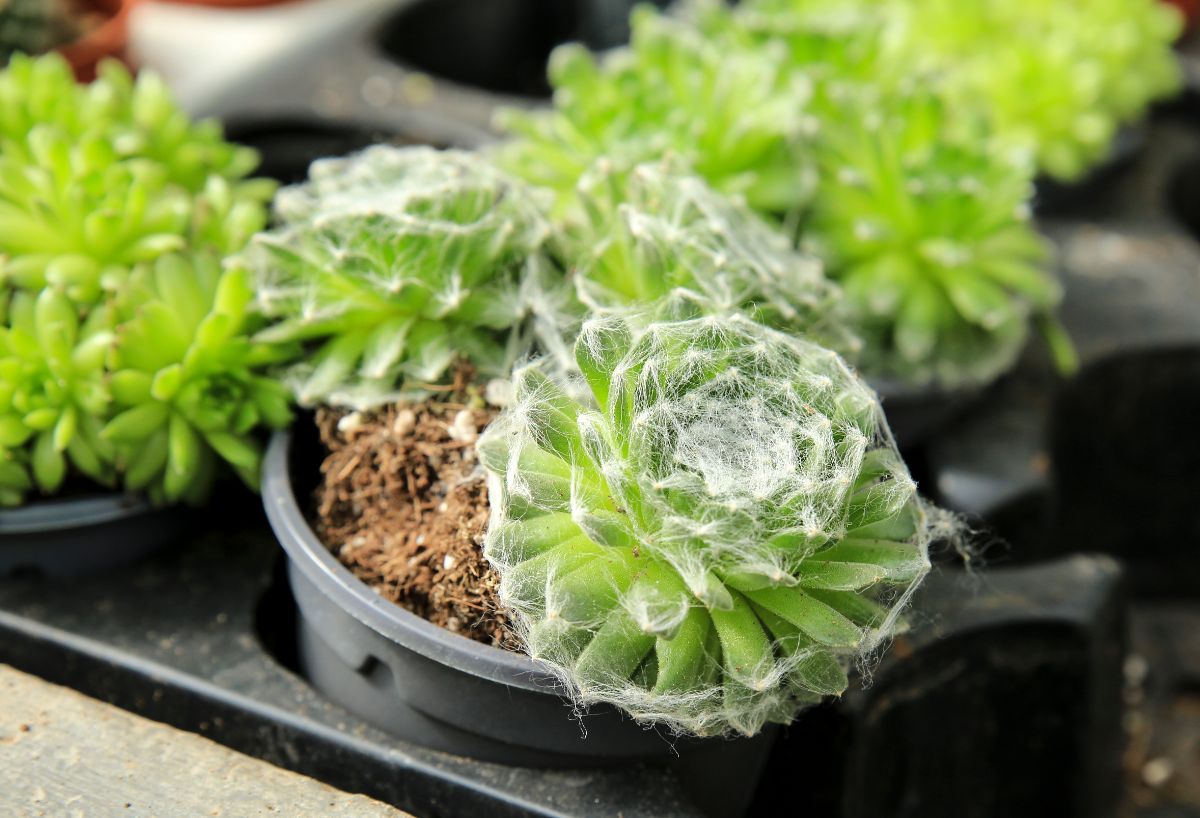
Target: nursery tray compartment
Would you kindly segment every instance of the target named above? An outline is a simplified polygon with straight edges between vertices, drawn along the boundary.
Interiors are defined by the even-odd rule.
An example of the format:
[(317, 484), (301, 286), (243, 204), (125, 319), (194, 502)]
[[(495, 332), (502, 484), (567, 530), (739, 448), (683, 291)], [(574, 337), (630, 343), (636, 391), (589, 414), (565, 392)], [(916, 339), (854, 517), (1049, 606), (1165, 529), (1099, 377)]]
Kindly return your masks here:
[(985, 556), (994, 564), (1034, 562), (1078, 550), (1103, 551), (1125, 559), (1136, 595), (1196, 595), (1195, 577), (1200, 570), (1200, 538), (1194, 510), (1195, 463), (1200, 462), (1200, 441), (1191, 429), (1200, 403), (1200, 275), (1200, 237), (1184, 228), (1195, 223), (1197, 143), (1196, 97), (1190, 97), (1190, 108), (1169, 107), (1145, 126), (1146, 146), (1090, 200), (1070, 212), (1043, 218), (1040, 226), (1054, 244), (1065, 295), (1060, 315), (1078, 350), (1082, 369), (1072, 380), (1059, 379), (1045, 360), (1029, 355), (970, 412), (929, 441), (924, 452), (929, 478), (922, 487), (944, 506), (976, 516), (1001, 538)]
[[(678, 771), (661, 764), (629, 763), (607, 768), (537, 769), (488, 763), (418, 747), (378, 730), (321, 695), (296, 674), (295, 612), (278, 548), (253, 507), (222, 497), (214, 531), (197, 531), (140, 564), (108, 575), (57, 581), (30, 576), (0, 581), (0, 661), (350, 791), (363, 793), (423, 816), (601, 816), (697, 818), (705, 814), (688, 796)], [(1068, 780), (1079, 798), (1113, 783), (1097, 771), (1109, 768), (1119, 715), (1111, 694), (1120, 652), (1118, 577), (1110, 561), (1079, 557), (1063, 563), (975, 579), (948, 572), (927, 581), (914, 631), (878, 670), (873, 685), (802, 715), (773, 750), (748, 816), (791, 814), (798, 790), (805, 793), (805, 814), (820, 818), (879, 818), (874, 805), (898, 792), (909, 803), (938, 805), (923, 818), (1011, 817), (994, 805), (968, 813), (961, 789), (936, 801), (943, 788), (938, 775), (966, 745), (991, 748), (995, 720), (975, 718), (975, 709), (992, 695), (945, 697), (972, 680), (986, 688), (990, 664), (970, 661), (967, 675), (947, 672), (974, 656), (1039, 673), (1009, 675), (1010, 701), (1023, 701), (1005, 722), (1036, 724), (1070, 753), (976, 758), (972, 771), (989, 771), (991, 786), (1027, 769), (1040, 770), (1037, 781), (1054, 793)], [(898, 725), (926, 721), (955, 718), (957, 745), (924, 747), (922, 776), (905, 767), (915, 751), (887, 754)], [(1064, 685), (1092, 704), (1064, 709), (1058, 696)], [(734, 765), (710, 774), (713, 788), (728, 787)], [(1099, 818), (1104, 812), (1072, 810), (1057, 818)], [(915, 747), (926, 733), (919, 730), (904, 739)], [(956, 702), (948, 715), (940, 702)]]

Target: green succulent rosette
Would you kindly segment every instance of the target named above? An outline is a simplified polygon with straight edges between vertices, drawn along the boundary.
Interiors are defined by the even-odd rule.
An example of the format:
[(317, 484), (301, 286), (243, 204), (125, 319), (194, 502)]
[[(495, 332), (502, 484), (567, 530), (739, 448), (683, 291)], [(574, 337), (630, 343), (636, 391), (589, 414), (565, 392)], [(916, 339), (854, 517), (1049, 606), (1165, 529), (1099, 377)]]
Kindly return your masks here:
[(847, 99), (848, 114), (841, 122), (829, 122), (820, 139), (821, 192), (803, 229), (802, 244), (827, 262), (829, 275), (841, 283), (864, 341), (860, 367), (872, 375), (959, 388), (988, 382), (1010, 366), (1025, 343), (1031, 319), (1040, 322), (1063, 369), (1074, 366), (1071, 346), (1051, 316), (1061, 297), (1060, 286), (1046, 268), (1049, 250), (1030, 222), (1031, 171), (1027, 164), (994, 148), (982, 126), (971, 139), (952, 137), (941, 98), (922, 91), (899, 92)]
[(169, 252), (203, 247), (225, 253), (239, 249), (249, 236), (265, 224), (266, 204), (275, 186), (267, 180), (243, 178), (258, 164), (255, 151), (226, 143), (216, 122), (193, 123), (175, 105), (162, 82), (153, 73), (143, 72), (135, 82), (117, 62), (102, 64), (97, 82), (78, 86), (65, 61), (56, 55), (32, 58), (17, 54), (0, 74), (0, 283), (33, 293), (48, 285), (60, 290), (84, 311), (120, 289), (134, 268)]
[(548, 73), (555, 90), (552, 111), (505, 111), (499, 124), (516, 138), (496, 149), (499, 163), (525, 179), (558, 192), (561, 207), (571, 207), (578, 179), (602, 156), (620, 173), (670, 154), (687, 163), (717, 191), (743, 196), (755, 209), (773, 213), (795, 212), (809, 200), (814, 182), (811, 164), (801, 147), (814, 124), (806, 109), (812, 92), (808, 78), (784, 71), (785, 56), (781, 47), (725, 48), (692, 26), (644, 7), (632, 13), (630, 45), (597, 57), (578, 45), (564, 45), (553, 52)]
[(536, 335), (552, 346), (560, 337), (561, 273), (544, 250), (551, 228), (542, 214), (547, 205), (535, 191), (473, 153), (377, 145), (353, 156), (314, 162), (306, 183), (281, 191), (276, 200), (276, 227), (255, 237), (244, 259), (257, 278), (258, 306), (274, 323), (258, 336), (266, 342), (303, 342), (311, 353), (291, 367), (287, 379), (303, 404), (375, 405), (442, 378), (456, 357), (466, 358), (481, 375), (502, 375)]
[[(745, 0), (736, 11), (737, 27), (789, 44), (793, 66), (817, 75), (870, 76), (886, 85), (894, 78), (936, 75), (953, 113), (964, 112), (964, 127), (969, 134), (974, 117), (985, 115), (1005, 149), (1029, 153), (1040, 171), (1064, 181), (1074, 180), (1105, 158), (1120, 127), (1141, 117), (1150, 103), (1177, 91), (1182, 74), (1171, 49), (1183, 26), (1178, 11), (1157, 0), (1096, 0), (1086, 3), (1042, 2), (1038, 0), (982, 0), (965, 4), (951, 0), (890, 0), (884, 3), (854, 1), (838, 3), (827, 0)], [(863, 50), (864, 32), (876, 40), (875, 48)], [(718, 25), (708, 27), (711, 34), (720, 34)]]
[(36, 295), (20, 291), (11, 296), (0, 332), (0, 505), (18, 505), (31, 488), (50, 495), (60, 488), (71, 467), (102, 485), (114, 485), (113, 448), (101, 434), (109, 403), (104, 363), (114, 339), (112, 310), (95, 310), (82, 322), (74, 305), (60, 292), (47, 288)]
[(969, 109), (985, 108), (996, 132), (1006, 144), (1033, 152), (1039, 168), (1050, 176), (1069, 181), (1077, 178), (1105, 157), (1120, 126), (1140, 118), (1151, 102), (1179, 89), (1182, 75), (1171, 48), (1183, 26), (1178, 11), (1157, 0), (1098, 0), (1086, 3), (1045, 3), (1034, 0), (987, 0), (956, 4), (947, 0), (908, 0), (892, 4), (894, 60), (943, 74), (951, 104)]
[(830, 350), (735, 315), (652, 323), (640, 330), (621, 317), (586, 322), (575, 349), (589, 395), (582, 401), (534, 365), (514, 375), (515, 401), (488, 427), (477, 448), (489, 475), (490, 519), (484, 553), (500, 575), (500, 594), (530, 655), (558, 673), (581, 703), (614, 703), (639, 719), (693, 734), (756, 733), (767, 721), (789, 722), (802, 706), (847, 688), (846, 666), (869, 655), (896, 630), (901, 610), (928, 569), (929, 520), (887, 429), (875, 394)]
[(585, 216), (564, 241), (579, 300), (594, 314), (627, 312), (654, 304), (657, 319), (675, 319), (742, 311), (775, 328), (807, 336), (852, 357), (862, 345), (849, 329), (846, 305), (840, 287), (825, 276), (823, 264), (813, 256), (797, 251), (778, 229), (759, 218), (739, 197), (722, 195), (674, 160), (642, 164), (623, 174), (603, 160), (582, 178), (577, 196)]
[(224, 270), (213, 255), (197, 254), (193, 256), (167, 255), (135, 274), (122, 305), (108, 382), (113, 402), (112, 416), (101, 435), (113, 448), (113, 459), (127, 489), (146, 492), (155, 502), (203, 502), (222, 463), (227, 464), (249, 487), (258, 488), (261, 457), (260, 428), (285, 426), (290, 420), (290, 394), (268, 373), (293, 352), (289, 347), (259, 343), (250, 337), (259, 319), (252, 314), (253, 293), (247, 271), (233, 266)]

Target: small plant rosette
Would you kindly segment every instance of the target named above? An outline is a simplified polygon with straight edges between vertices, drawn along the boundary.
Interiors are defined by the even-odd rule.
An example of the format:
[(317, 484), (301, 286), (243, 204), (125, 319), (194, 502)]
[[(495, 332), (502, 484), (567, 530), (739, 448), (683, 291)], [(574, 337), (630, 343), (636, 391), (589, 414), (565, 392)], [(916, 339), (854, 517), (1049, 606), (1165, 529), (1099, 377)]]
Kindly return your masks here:
[(301, 343), (308, 353), (289, 368), (285, 379), (303, 405), (327, 404), (366, 408), (419, 392), (445, 375), (455, 358), (464, 358), (483, 376), (502, 375), (536, 338), (547, 348), (562, 347), (562, 322), (570, 310), (560, 271), (545, 249), (551, 233), (538, 192), (495, 168), (480, 156), (465, 152), (379, 145), (349, 157), (320, 160), (311, 165), (308, 182), (282, 190), (275, 201), (276, 227), (255, 236), (241, 261), (255, 276), (258, 307), (272, 322), (258, 337), (268, 343)]
[(100, 486), (144, 493), (157, 503), (203, 501), (223, 460), (250, 485), (256, 487), (261, 456), (258, 428), (284, 426), (290, 418), (288, 393), (266, 373), (289, 350), (252, 343), (247, 334), (257, 320), (246, 311), (252, 297), (244, 272), (221, 269), (215, 257), (168, 255), (133, 272), (119, 301), (92, 310), (82, 322), (73, 303), (55, 288), (45, 288), (36, 297), (20, 290), (12, 295), (4, 324), (0, 328), (0, 429), (0, 504), (20, 505), (30, 490), (55, 495), (73, 471)]
[(632, 12), (630, 45), (595, 56), (576, 43), (558, 47), (551, 56), (549, 74), (555, 90), (553, 111), (502, 110), (498, 124), (515, 138), (495, 148), (498, 163), (524, 179), (557, 192), (560, 211), (574, 208), (576, 182), (602, 156), (620, 174), (669, 154), (688, 164), (716, 190), (744, 197), (757, 211), (792, 214), (808, 203), (816, 179), (805, 149), (815, 123), (807, 110), (813, 89), (807, 77), (786, 71), (785, 51), (775, 44), (747, 49), (727, 49), (688, 23), (643, 7)]
[(275, 188), (270, 180), (245, 178), (258, 162), (256, 152), (223, 141), (219, 125), (211, 121), (193, 123), (175, 104), (160, 78), (145, 71), (135, 81), (117, 61), (103, 63), (97, 82), (78, 86), (64, 60), (54, 54), (34, 59), (18, 54), (0, 74), (0, 281), (8, 287), (35, 293), (48, 285), (60, 290), (84, 312), (118, 292), (135, 268), (168, 253), (204, 248), (225, 254), (236, 250), (266, 222), (266, 203)]
[(562, 241), (578, 298), (593, 315), (624, 313), (654, 303), (658, 319), (679, 319), (741, 311), (779, 330), (806, 335), (853, 360), (862, 346), (851, 330), (848, 311), (841, 287), (826, 277), (820, 259), (797, 250), (775, 227), (759, 218), (740, 197), (722, 195), (675, 159), (641, 164), (626, 173), (617, 172), (609, 161), (601, 160), (580, 180), (578, 196), (584, 216), (578, 225), (568, 226)]
[(949, 388), (984, 385), (1009, 368), (1025, 345), (1031, 323), (1040, 325), (1058, 364), (1066, 372), (1074, 367), (1073, 348), (1053, 316), (1062, 295), (1061, 286), (1047, 268), (1051, 249), (1036, 231), (1031, 220), (1032, 170), (1026, 161), (997, 149), (982, 122), (972, 140), (953, 136), (943, 101), (936, 93), (902, 88), (891, 92), (859, 96), (845, 103), (853, 114), (827, 128), (820, 142), (821, 192), (803, 229), (800, 244), (826, 262), (829, 275), (841, 284), (863, 344), (860, 366), (870, 376)]
[(488, 428), (478, 443), (492, 507), (484, 554), (500, 575), (500, 595), (529, 654), (557, 673), (582, 705), (609, 701), (640, 719), (691, 734), (755, 733), (767, 722), (789, 722), (804, 705), (846, 690), (848, 665), (867, 661), (901, 625), (900, 612), (929, 568), (927, 549), (937, 519), (920, 500), (887, 430), (877, 399), (836, 353), (735, 314), (644, 325), (618, 316), (586, 321), (575, 347), (589, 397), (581, 399), (534, 364), (514, 374), (514, 401)]

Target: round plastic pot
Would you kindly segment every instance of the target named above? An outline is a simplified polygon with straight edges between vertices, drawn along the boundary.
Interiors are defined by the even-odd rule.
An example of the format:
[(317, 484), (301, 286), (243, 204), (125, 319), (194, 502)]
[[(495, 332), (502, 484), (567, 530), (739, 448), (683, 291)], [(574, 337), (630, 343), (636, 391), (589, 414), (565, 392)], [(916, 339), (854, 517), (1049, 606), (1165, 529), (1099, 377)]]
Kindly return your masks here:
[(903, 450), (910, 450), (924, 444), (937, 432), (968, 410), (984, 391), (978, 388), (948, 389), (926, 386), (914, 386), (898, 381), (871, 381), (871, 385), (879, 395), (886, 419), (898, 445)]
[(1148, 134), (1145, 125), (1131, 125), (1119, 130), (1113, 140), (1108, 155), (1077, 180), (1069, 182), (1060, 181), (1051, 177), (1041, 176), (1036, 181), (1033, 209), (1038, 216), (1059, 215), (1082, 207), (1096, 200), (1123, 170), (1132, 165), (1147, 144)]
[[(675, 739), (641, 725), (612, 707), (597, 706), (580, 715), (563, 695), (557, 679), (527, 656), (478, 643), (443, 629), (379, 596), (339, 563), (315, 535), (296, 500), (296, 486), (306, 485), (292, 473), (301, 454), (294, 457), (292, 433), (279, 431), (272, 440), (264, 460), (263, 499), (268, 519), (288, 558), (288, 574), (298, 611), (299, 660), (301, 672), (326, 696), (375, 725), (416, 744), (482, 760), (533, 767), (592, 767), (639, 761), (663, 761), (688, 767), (683, 777), (708, 781), (714, 797), (745, 806), (776, 732), (770, 728), (753, 739)], [(737, 814), (741, 808), (719, 808), (711, 814)], [(310, 485), (317, 474), (313, 466), (307, 480)]]
[[(598, 51), (624, 43), (628, 38), (628, 17), (635, 0), (417, 0), (404, 4), (380, 30), (378, 43), (382, 51), (397, 63), (410, 66), (455, 83), (507, 95), (527, 97), (549, 97), (551, 90), (546, 77), (547, 60), (556, 45), (576, 41)], [(665, 6), (668, 0), (653, 0), (657, 6)]]
[(131, 563), (170, 542), (182, 525), (181, 511), (154, 507), (142, 497), (114, 493), (38, 501), (22, 507), (0, 511), (0, 576), (31, 572), (53, 577), (67, 577), (91, 574)]

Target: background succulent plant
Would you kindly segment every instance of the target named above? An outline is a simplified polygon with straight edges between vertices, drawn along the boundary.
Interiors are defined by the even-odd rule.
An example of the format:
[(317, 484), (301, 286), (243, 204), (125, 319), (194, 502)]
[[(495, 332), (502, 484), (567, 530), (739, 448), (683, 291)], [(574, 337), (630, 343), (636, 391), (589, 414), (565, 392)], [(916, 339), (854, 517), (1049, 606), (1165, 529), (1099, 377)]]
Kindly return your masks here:
[(750, 47), (757, 43), (784, 43), (790, 71), (810, 76), (814, 90), (810, 111), (817, 124), (813, 141), (819, 180), (812, 207), (797, 221), (799, 244), (826, 262), (828, 275), (841, 283), (863, 345), (860, 367), (873, 377), (954, 388), (987, 382), (1010, 365), (1026, 341), (1031, 318), (1039, 322), (1061, 367), (1068, 370), (1073, 364), (1071, 345), (1051, 315), (1061, 297), (1058, 285), (1045, 269), (1048, 251), (1030, 222), (1033, 167), (1028, 155), (1001, 138), (978, 108), (951, 98), (944, 74), (921, 69), (919, 61), (899, 59), (889, 45), (897, 7), (922, 0), (897, 0), (885, 4), (833, 2), (829, 0), (748, 0), (732, 11), (721, 3), (696, 1), (685, 7), (708, 36)]
[(309, 360), (296, 363), (289, 379), (303, 404), (322, 402), (358, 406), (381, 403), (405, 387), (441, 378), (455, 356), (466, 356), (482, 374), (500, 375), (540, 326), (543, 339), (558, 340), (555, 284), (562, 278), (543, 250), (550, 233), (536, 192), (496, 169), (481, 157), (467, 152), (375, 146), (351, 157), (314, 162), (306, 183), (281, 191), (276, 201), (277, 227), (254, 238), (245, 261), (256, 273), (259, 306), (276, 322), (259, 336), (265, 341), (307, 341), (317, 347)]
[(982, 126), (972, 138), (954, 136), (941, 98), (924, 90), (899, 91), (844, 99), (844, 117), (827, 121), (817, 148), (821, 170), (820, 194), (802, 229), (802, 243), (827, 262), (830, 276), (841, 282), (864, 342), (861, 365), (866, 373), (920, 383), (932, 381), (951, 387), (988, 382), (1011, 364), (1025, 343), (1031, 318), (1040, 321), (1062, 368), (1073, 366), (1072, 348), (1051, 316), (1061, 297), (1060, 286), (1044, 267), (1050, 252), (1030, 222), (1031, 167), (995, 148)]
[(61, 58), (15, 56), (0, 76), (0, 280), (3, 284), (0, 330), (0, 505), (20, 504), (31, 489), (54, 494), (73, 473), (105, 486), (146, 491), (155, 501), (201, 500), (223, 459), (249, 483), (256, 484), (259, 453), (252, 433), (258, 426), (285, 423), (289, 412), (286, 391), (261, 373), (288, 349), (251, 343), (246, 334), (257, 326), (246, 310), (253, 297), (244, 271), (221, 272), (220, 257), (238, 249), (266, 222), (265, 202), (275, 187), (270, 181), (243, 179), (258, 161), (255, 152), (225, 142), (216, 123), (191, 124), (151, 73), (135, 81), (119, 63), (105, 64), (96, 83), (80, 87)]
[(17, 54), (0, 77), (0, 282), (33, 292), (48, 284), (61, 290), (83, 310), (120, 288), (134, 267), (172, 251), (208, 246), (224, 253), (237, 249), (265, 223), (265, 203), (275, 187), (269, 180), (244, 180), (257, 162), (255, 151), (225, 143), (215, 122), (192, 123), (174, 104), (162, 82), (151, 73), (142, 73), (135, 83), (116, 61), (103, 64), (98, 81), (86, 86), (77, 85), (65, 61), (54, 54), (34, 59)]
[(847, 328), (846, 309), (840, 288), (825, 277), (821, 261), (798, 251), (775, 227), (761, 220), (739, 197), (722, 195), (677, 162), (644, 163), (623, 174), (603, 160), (582, 178), (578, 195), (585, 217), (563, 242), (581, 302), (598, 315), (657, 304), (657, 318), (682, 318), (742, 311), (773, 327), (809, 336), (843, 353), (856, 353), (861, 343)]
[(602, 155), (619, 173), (671, 153), (687, 162), (718, 191), (743, 195), (754, 208), (773, 213), (791, 212), (806, 203), (812, 191), (812, 168), (804, 151), (797, 149), (813, 125), (806, 109), (812, 89), (806, 77), (782, 71), (784, 54), (778, 45), (750, 50), (724, 49), (690, 25), (642, 7), (632, 14), (630, 46), (612, 50), (599, 59), (578, 45), (562, 46), (552, 54), (549, 71), (555, 92), (552, 112), (505, 112), (500, 123), (518, 137), (497, 151), (501, 164), (530, 181), (559, 191), (561, 203), (571, 203), (578, 179)]
[(1120, 125), (1139, 119), (1150, 102), (1179, 88), (1181, 74), (1170, 48), (1183, 26), (1179, 13), (1157, 0), (1098, 0), (1086, 3), (1048, 3), (1037, 0), (983, 0), (966, 4), (947, 0), (897, 0), (832, 4), (824, 0), (748, 0), (745, 13), (761, 31), (769, 31), (794, 43), (810, 41), (814, 25), (826, 29), (865, 19), (885, 34), (875, 60), (894, 76), (938, 74), (954, 113), (966, 112), (965, 124), (982, 111), (1006, 148), (1032, 152), (1039, 170), (1060, 179), (1073, 180), (1104, 158)]
[(261, 450), (255, 431), (262, 426), (281, 427), (290, 421), (290, 396), (286, 388), (265, 372), (290, 354), (288, 347), (255, 343), (248, 333), (257, 326), (248, 311), (254, 299), (247, 271), (234, 267), (224, 270), (212, 254), (170, 255), (160, 258), (151, 269), (138, 270), (123, 300), (110, 382), (115, 414), (103, 429), (103, 438), (114, 444), (114, 459), (128, 489), (147, 492), (155, 501), (203, 501), (223, 459), (250, 487), (258, 487)]
[(46, 494), (58, 491), (66, 476), (69, 464), (96, 482), (110, 486), (114, 482), (113, 449), (100, 433), (110, 405), (105, 376), (105, 360), (114, 339), (112, 310), (95, 310), (81, 323), (74, 305), (60, 292), (47, 288), (36, 295), (22, 291), (12, 295), (0, 333), (0, 450), (10, 453), (0, 471), (0, 503), (19, 504), (26, 490), (35, 487)]
[(623, 318), (595, 319), (585, 324), (575, 352), (593, 399), (579, 403), (534, 365), (515, 374), (515, 402), (491, 425), (479, 443), (480, 458), (489, 471), (492, 514), (484, 553), (501, 575), (501, 600), (513, 611), (527, 651), (559, 671), (583, 702), (613, 702), (640, 718), (692, 733), (755, 732), (767, 721), (789, 721), (803, 704), (846, 688), (846, 664), (870, 652), (892, 633), (904, 602), (928, 569), (929, 521), (887, 430), (875, 396), (832, 351), (735, 315), (653, 323), (639, 333)]

